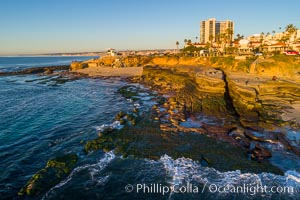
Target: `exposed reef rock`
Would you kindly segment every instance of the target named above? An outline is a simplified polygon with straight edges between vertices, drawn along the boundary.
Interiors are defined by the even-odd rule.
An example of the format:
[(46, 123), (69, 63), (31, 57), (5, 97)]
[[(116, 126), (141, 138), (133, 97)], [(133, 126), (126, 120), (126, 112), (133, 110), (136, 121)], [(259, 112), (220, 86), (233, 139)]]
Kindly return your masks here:
[(57, 66), (39, 67), (29, 68), (22, 70), (18, 71), (6, 72), (0, 72), (0, 76), (6, 76), (17, 75), (32, 74), (43, 73), (47, 74), (51, 74), (54, 72), (52, 71), (61, 70), (69, 70), (70, 66), (69, 65), (65, 65), (63, 66)]
[(18, 195), (38, 195), (48, 190), (52, 187), (59, 183), (61, 181), (68, 176), (68, 175), (75, 166), (77, 162), (78, 158), (78, 156), (73, 154), (71, 154), (51, 160), (48, 161), (46, 167), (42, 169), (33, 175), (32, 177), (27, 183), (18, 193)]
[[(207, 165), (221, 171), (236, 170), (240, 170), (244, 172), (253, 172), (257, 173), (264, 172), (271, 172), (277, 174), (282, 174), (281, 170), (271, 165), (267, 162), (260, 162), (249, 160), (247, 157), (247, 151), (240, 147), (223, 141), (219, 141), (198, 132), (200, 129), (188, 129), (190, 134), (184, 134), (171, 130), (165, 131), (161, 129), (162, 124), (161, 123), (144, 114), (136, 126), (130, 126), (126, 125), (122, 130), (114, 130), (108, 133), (99, 135), (99, 137), (86, 143), (85, 148), (89, 148), (89, 151), (102, 150), (106, 152), (114, 148), (114, 153), (119, 153), (126, 157), (130, 155), (139, 158), (145, 158), (157, 160), (165, 154), (172, 156), (174, 159), (182, 157), (187, 157), (200, 162), (204, 159)], [(89, 144), (93, 144), (91, 149)], [(202, 130), (204, 134), (207, 131)], [(254, 155), (261, 156), (260, 154), (256, 154)]]

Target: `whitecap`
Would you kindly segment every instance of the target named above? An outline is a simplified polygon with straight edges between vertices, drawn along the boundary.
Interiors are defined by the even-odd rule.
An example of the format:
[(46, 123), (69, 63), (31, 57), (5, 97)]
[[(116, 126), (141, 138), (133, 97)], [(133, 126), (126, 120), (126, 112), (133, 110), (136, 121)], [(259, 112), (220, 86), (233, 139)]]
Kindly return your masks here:
[(292, 181), (292, 182), (300, 184), (300, 174), (297, 172), (293, 170), (294, 171), (289, 171), (285, 172), (286, 181), (288, 182)]
[(108, 128), (117, 129), (118, 129), (118, 130), (123, 128), (123, 125), (120, 124), (120, 121), (114, 121), (113, 123), (109, 124), (104, 124), (99, 126), (95, 126), (95, 128), (96, 130), (101, 132), (102, 131), (103, 131)]
[(140, 108), (140, 104), (138, 103), (134, 103), (134, 107), (136, 108)]
[[(222, 187), (228, 185), (236, 187), (246, 185), (249, 187), (262, 186), (272, 187), (273, 186), (288, 187), (293, 188), (293, 193), (286, 193), (283, 195), (287, 195), (293, 198), (300, 198), (300, 193), (299, 195), (300, 187), (300, 173), (296, 171), (286, 171), (283, 176), (270, 173), (261, 173), (257, 174), (253, 173), (243, 173), (239, 170), (223, 172), (221, 172), (213, 168), (202, 166), (200, 162), (194, 161), (192, 159), (183, 157), (182, 158), (174, 159), (167, 155), (163, 155), (158, 162), (161, 163), (166, 171), (168, 177), (167, 181), (169, 184), (174, 186), (194, 182), (205, 185), (206, 184), (213, 184), (219, 187)], [(267, 197), (272, 197), (272, 195), (277, 195), (279, 194), (265, 193), (257, 193), (256, 195)], [(223, 196), (227, 194), (225, 194), (218, 194)]]
[(91, 178), (91, 181), (96, 181), (97, 185), (104, 184), (109, 179), (110, 175), (107, 175), (103, 177), (100, 176), (100, 172), (102, 172), (104, 168), (105, 169), (108, 164), (112, 162), (116, 157), (116, 156), (113, 151), (112, 151), (105, 153), (103, 158), (102, 158), (97, 162), (93, 164), (87, 164), (80, 166), (77, 167), (73, 169), (69, 176), (58, 184), (53, 187), (44, 195), (42, 199), (45, 199), (51, 196), (55, 191), (56, 190), (62, 187), (71, 181), (73, 177), (75, 177), (78, 173), (83, 171), (84, 170), (88, 170), (89, 173)]

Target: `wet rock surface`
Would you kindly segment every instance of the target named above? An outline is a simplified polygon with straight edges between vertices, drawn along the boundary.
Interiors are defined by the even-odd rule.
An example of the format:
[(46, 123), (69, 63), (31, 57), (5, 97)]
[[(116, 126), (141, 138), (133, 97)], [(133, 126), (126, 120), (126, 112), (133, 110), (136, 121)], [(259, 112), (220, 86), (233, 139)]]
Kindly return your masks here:
[(51, 74), (55, 71), (62, 70), (69, 70), (70, 66), (68, 65), (65, 65), (61, 66), (55, 66), (39, 67), (29, 68), (22, 70), (18, 71), (6, 72), (0, 72), (0, 76), (6, 76), (17, 75), (32, 74), (36, 74), (40, 73)]
[(27, 183), (18, 193), (18, 195), (37, 195), (41, 194), (57, 184), (65, 178), (67, 177), (75, 166), (78, 160), (78, 159), (77, 155), (71, 154), (63, 156), (48, 161), (46, 167), (42, 169), (33, 175), (32, 177)]
[(0, 76), (11, 76), (36, 74), (38, 77), (33, 78), (28, 80), (25, 80), (25, 82), (36, 82), (39, 84), (45, 84), (49, 86), (58, 86), (65, 83), (70, 81), (74, 81), (79, 79), (88, 77), (87, 75), (75, 72), (69, 72), (69, 65), (66, 65), (62, 66), (55, 66), (39, 67), (29, 68), (22, 70), (18, 71), (6, 72), (0, 72)]
[[(114, 119), (121, 121), (125, 120), (123, 128), (119, 130), (115, 129), (114, 130), (108, 129), (99, 133), (97, 138), (86, 142), (84, 146), (86, 152), (101, 150), (106, 152), (114, 149), (115, 153), (121, 154), (125, 157), (129, 156), (133, 156), (137, 158), (147, 158), (155, 160), (159, 159), (162, 155), (166, 154), (174, 158), (187, 157), (205, 164), (206, 166), (213, 167), (221, 171), (234, 170), (238, 169), (247, 172), (271, 172), (277, 174), (282, 174), (281, 170), (271, 165), (264, 159), (258, 160), (260, 161), (248, 159), (248, 152), (250, 148), (250, 142), (247, 149), (236, 143), (233, 138), (226, 134), (232, 126), (226, 125), (218, 120), (200, 120), (189, 111), (186, 105), (177, 101), (175, 97), (171, 96), (163, 100), (159, 100), (157, 104), (153, 105), (149, 112), (140, 113), (136, 112), (137, 123), (133, 125), (127, 119), (132, 113), (119, 112)], [(121, 90), (125, 90), (139, 92), (130, 86), (126, 86), (119, 90), (128, 99), (127, 92)], [(256, 153), (257, 159), (264, 155)], [(130, 97), (135, 98), (136, 93)]]
[(261, 146), (258, 144), (256, 144), (254, 148), (251, 152), (251, 159), (260, 161), (260, 162), (267, 158), (270, 158), (272, 156), (270, 151), (269, 151), (265, 148)]

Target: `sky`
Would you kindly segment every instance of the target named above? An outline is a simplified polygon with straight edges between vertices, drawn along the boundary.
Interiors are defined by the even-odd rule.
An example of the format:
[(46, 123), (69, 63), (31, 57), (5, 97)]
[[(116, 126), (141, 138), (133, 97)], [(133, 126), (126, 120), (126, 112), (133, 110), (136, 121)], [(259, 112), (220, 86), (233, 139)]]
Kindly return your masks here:
[(211, 1), (205, 0), (0, 0), (0, 55), (34, 54), (64, 52), (85, 52), (102, 51), (108, 48), (114, 48), (118, 50), (165, 49), (176, 48), (175, 44), (178, 40), (182, 48), (184, 39), (196, 40), (200, 33), (200, 21), (215, 18), (220, 21), (229, 19), (235, 22), (235, 34), (248, 35), (264, 32), (281, 31), (290, 23), (300, 29), (300, 0), (279, 1), (245, 0), (217, 0)]

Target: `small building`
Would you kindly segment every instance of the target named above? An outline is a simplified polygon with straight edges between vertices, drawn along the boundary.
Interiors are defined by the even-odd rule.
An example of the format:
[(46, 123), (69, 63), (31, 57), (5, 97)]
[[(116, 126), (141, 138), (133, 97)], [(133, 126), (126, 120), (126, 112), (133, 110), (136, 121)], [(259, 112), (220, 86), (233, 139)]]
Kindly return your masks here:
[(300, 49), (300, 42), (296, 42), (298, 43), (295, 43), (291, 46), (293, 50), (298, 51), (299, 53)]
[(260, 42), (256, 41), (255, 42), (251, 42), (250, 46), (254, 49), (256, 48), (260, 48), (262, 44), (262, 42), (258, 41)]
[(273, 51), (282, 51), (280, 52), (287, 50), (288, 48), (286, 44), (282, 42), (279, 42), (277, 43), (265, 46), (264, 47), (264, 51), (272, 52)]
[(241, 39), (239, 42), (239, 45), (238, 49), (240, 53), (250, 53), (252, 52), (251, 43), (249, 40), (245, 39)]
[(118, 54), (116, 50), (112, 48), (109, 48), (107, 51), (106, 55), (109, 56), (117, 56), (117, 54)]

